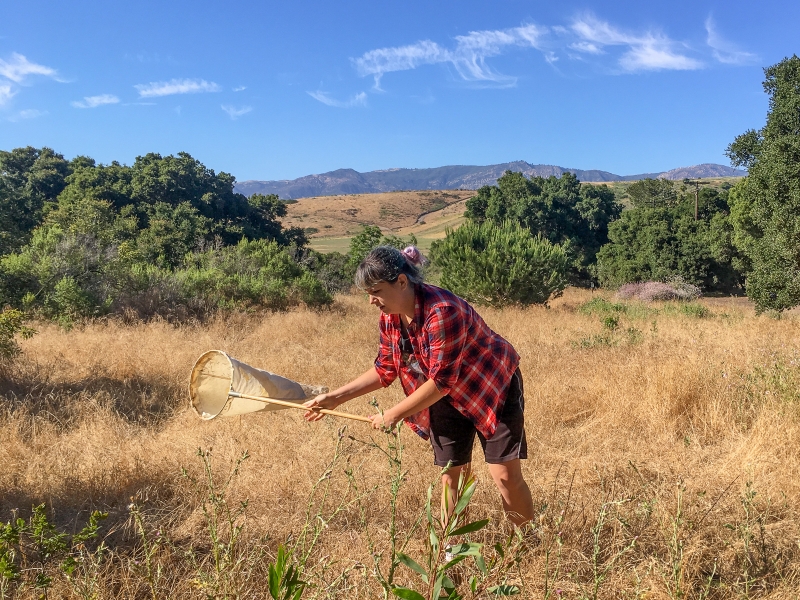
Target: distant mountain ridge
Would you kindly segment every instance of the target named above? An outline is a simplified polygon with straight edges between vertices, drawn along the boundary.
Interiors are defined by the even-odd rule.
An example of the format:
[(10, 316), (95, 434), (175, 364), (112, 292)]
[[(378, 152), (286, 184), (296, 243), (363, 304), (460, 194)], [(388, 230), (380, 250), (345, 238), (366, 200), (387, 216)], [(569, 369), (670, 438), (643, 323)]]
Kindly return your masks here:
[(708, 163), (661, 172), (622, 176), (599, 170), (586, 170), (567, 168), (551, 165), (532, 165), (524, 161), (515, 161), (507, 163), (485, 166), (452, 165), (435, 168), (415, 169), (398, 168), (361, 173), (351, 169), (341, 169), (321, 174), (310, 175), (291, 180), (264, 181), (250, 180), (237, 183), (234, 190), (247, 196), (257, 193), (264, 194), (275, 194), (284, 199), (292, 199), (317, 196), (375, 193), (405, 190), (477, 189), (486, 185), (494, 185), (499, 177), (507, 170), (521, 172), (528, 177), (537, 176), (548, 177), (552, 175), (559, 177), (568, 172), (575, 174), (580, 181), (593, 182), (631, 181), (647, 178), (661, 178), (679, 181), (686, 178), (726, 177), (745, 176), (746, 172), (721, 165)]

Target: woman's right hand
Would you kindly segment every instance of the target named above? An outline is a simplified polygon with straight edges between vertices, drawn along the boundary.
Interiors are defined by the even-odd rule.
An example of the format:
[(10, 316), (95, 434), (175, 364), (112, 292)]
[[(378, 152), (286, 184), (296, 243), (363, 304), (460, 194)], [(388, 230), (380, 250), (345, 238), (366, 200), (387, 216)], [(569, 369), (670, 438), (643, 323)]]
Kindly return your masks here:
[(318, 410), (321, 409), (327, 409), (331, 410), (336, 408), (339, 404), (338, 400), (325, 393), (326, 394), (321, 394), (303, 404), (304, 407), (311, 409), (304, 413), (304, 419), (310, 422), (317, 421), (323, 418), (325, 415)]

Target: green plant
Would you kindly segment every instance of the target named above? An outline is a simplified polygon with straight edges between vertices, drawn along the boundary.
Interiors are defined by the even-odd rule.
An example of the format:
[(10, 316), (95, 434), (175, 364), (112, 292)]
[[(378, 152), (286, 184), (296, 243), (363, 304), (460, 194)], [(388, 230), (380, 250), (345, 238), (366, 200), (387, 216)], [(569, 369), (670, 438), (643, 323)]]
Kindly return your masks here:
[[(233, 468), (222, 482), (216, 480), (212, 468), (211, 451), (199, 448), (196, 455), (200, 457), (203, 467), (202, 481), (183, 468), (181, 473), (191, 484), (201, 501), (201, 507), (206, 523), (206, 529), (211, 546), (210, 561), (201, 561), (197, 571), (196, 585), (208, 598), (235, 597), (238, 593), (238, 577), (242, 566), (246, 558), (238, 550), (238, 542), (244, 526), (248, 500), (244, 500), (233, 504), (228, 501), (228, 494), (232, 485), (238, 475), (242, 464), (250, 457), (246, 449), (235, 462)], [(155, 587), (151, 586), (155, 599)]]
[(128, 507), (141, 543), (141, 548), (136, 553), (131, 565), (136, 573), (143, 572), (152, 600), (157, 600), (159, 583), (163, 575), (162, 565), (153, 560), (165, 540), (157, 534), (155, 540), (151, 540), (147, 530), (141, 507), (133, 501)]
[(285, 545), (279, 545), (277, 555), (274, 563), (269, 565), (268, 570), (268, 584), (271, 597), (275, 600), (299, 600), (302, 596), (306, 583), (299, 578), (301, 567), (292, 563), (292, 559), (291, 552), (286, 550)]
[(499, 307), (510, 305), (546, 304), (551, 298), (559, 296), (566, 286), (568, 258), (564, 249), (510, 221), (506, 221), (499, 225), (488, 221), (481, 224), (468, 222), (455, 230), (448, 230), (445, 239), (435, 242), (432, 248), (433, 262), (441, 268), (441, 285), (471, 302)]
[(25, 314), (18, 310), (12, 309), (7, 309), (0, 312), (0, 360), (5, 359), (11, 359), (18, 355), (20, 351), (19, 346), (14, 339), (18, 335), (24, 339), (32, 337), (37, 331), (25, 325)]
[(54, 577), (60, 574), (64, 575), (73, 591), (82, 598), (95, 598), (98, 591), (98, 572), (107, 550), (102, 542), (92, 551), (87, 545), (98, 538), (101, 523), (108, 515), (97, 510), (92, 512), (86, 525), (77, 533), (71, 535), (59, 529), (48, 519), (44, 503), (34, 507), (28, 521), (18, 517), (7, 523), (0, 525), (0, 598), (6, 598), (11, 591), (27, 588), (35, 589), (38, 597), (46, 599)]
[(669, 553), (669, 563), (667, 573), (662, 576), (671, 598), (678, 599), (684, 598), (686, 594), (686, 584), (684, 576), (684, 532), (683, 495), (686, 487), (679, 481), (677, 488), (676, 510), (674, 515), (670, 515), (667, 528), (667, 546)]
[(637, 541), (635, 537), (612, 553), (609, 558), (603, 561), (603, 556), (608, 552), (603, 548), (602, 539), (603, 531), (610, 516), (616, 516), (616, 509), (628, 500), (606, 501), (601, 506), (592, 529), (592, 553), (590, 559), (592, 578), (592, 584), (587, 588), (580, 584), (582, 594), (581, 599), (597, 600), (599, 592), (609, 573), (623, 556), (633, 549)]
[(462, 537), (481, 530), (489, 523), (489, 518), (465, 523), (466, 511), (477, 484), (472, 474), (466, 477), (460, 476), (456, 498), (451, 499), (447, 492), (439, 515), (432, 509), (433, 485), (429, 486), (425, 511), (428, 523), (426, 552), (421, 564), (403, 552), (398, 553), (399, 561), (418, 575), (424, 584), (416, 590), (409, 587), (393, 587), (391, 591), (395, 596), (408, 600), (436, 600), (443, 590), (449, 600), (460, 600), (465, 597), (455, 580), (449, 576), (449, 571), (468, 558), (472, 558), (479, 572), (469, 578), (468, 591), (474, 598), (486, 593), (501, 596), (517, 595), (520, 587), (506, 583), (505, 577), (509, 569), (518, 563), (526, 549), (520, 531), (516, 529), (509, 542), (495, 545), (495, 555), (489, 562), (483, 557), (482, 544), (456, 541)]
[[(401, 563), (399, 556), (405, 549), (422, 520), (422, 514), (400, 541), (397, 529), (397, 501), (400, 490), (407, 474), (402, 465), (403, 447), (400, 423), (385, 437), (386, 447), (370, 438), (370, 442), (362, 441), (350, 435), (350, 439), (377, 451), (384, 455), (388, 462), (390, 497), (388, 533), (388, 567), (385, 572), (381, 565), (382, 553), (378, 548), (378, 544), (372, 535), (366, 516), (366, 507), (359, 499), (357, 503), (359, 507), (362, 527), (373, 562), (373, 575), (383, 589), (384, 598), (388, 598), (394, 588), (394, 580), (397, 568)], [(355, 479), (355, 472), (350, 468), (347, 473), (352, 488), (358, 492), (359, 487)], [(382, 412), (374, 396), (370, 401), (370, 405)], [(378, 488), (374, 488), (361, 495), (363, 497)]]

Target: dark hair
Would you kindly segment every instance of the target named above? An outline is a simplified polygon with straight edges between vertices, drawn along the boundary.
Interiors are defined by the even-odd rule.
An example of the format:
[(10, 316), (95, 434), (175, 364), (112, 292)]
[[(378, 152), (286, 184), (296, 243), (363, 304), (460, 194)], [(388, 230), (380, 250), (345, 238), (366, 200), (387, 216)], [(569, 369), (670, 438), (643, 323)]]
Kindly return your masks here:
[(415, 246), (410, 246), (402, 251), (390, 246), (377, 246), (360, 263), (355, 274), (355, 285), (362, 290), (368, 290), (380, 282), (394, 283), (401, 274), (405, 274), (411, 283), (417, 285), (423, 283), (422, 266), (426, 260)]

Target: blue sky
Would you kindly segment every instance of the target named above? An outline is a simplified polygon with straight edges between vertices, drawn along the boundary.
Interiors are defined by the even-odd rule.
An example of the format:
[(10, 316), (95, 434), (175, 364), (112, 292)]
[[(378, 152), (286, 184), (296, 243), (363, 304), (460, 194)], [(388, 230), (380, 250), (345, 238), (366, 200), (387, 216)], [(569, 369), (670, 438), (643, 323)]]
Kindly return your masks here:
[(516, 160), (627, 174), (658, 171), (705, 162), (727, 163), (723, 151), (736, 134), (763, 124), (767, 108), (762, 68), (800, 51), (799, 2), (572, 2), (472, 1), (268, 2), (149, 1), (126, 3), (88, 0), (27, 2), (0, 0), (0, 150), (27, 145), (51, 147), (70, 158), (83, 153), (103, 162), (132, 163), (138, 154), (188, 152), (216, 171), (228, 171), (240, 179), (285, 179), (347, 167), (362, 171), (398, 167), (424, 168), (452, 164), (490, 164)]

